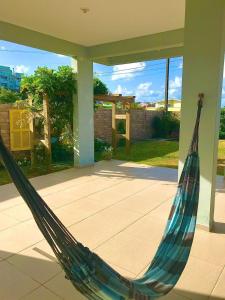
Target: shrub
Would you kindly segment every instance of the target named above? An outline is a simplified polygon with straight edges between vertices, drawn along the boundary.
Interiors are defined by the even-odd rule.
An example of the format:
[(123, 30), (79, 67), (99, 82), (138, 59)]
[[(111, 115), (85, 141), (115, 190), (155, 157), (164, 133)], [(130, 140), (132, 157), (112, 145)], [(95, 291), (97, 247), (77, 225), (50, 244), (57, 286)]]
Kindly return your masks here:
[(111, 160), (113, 155), (113, 149), (110, 145), (110, 147), (105, 147), (105, 148), (101, 153), (101, 154), (100, 158), (104, 160)]
[(225, 108), (222, 108), (221, 110), (220, 123), (219, 138), (221, 139), (225, 139)]
[(125, 134), (126, 131), (125, 126), (125, 120), (120, 120), (117, 124), (117, 132), (121, 134)]
[(94, 145), (95, 153), (95, 159), (96, 161), (101, 160), (108, 160), (112, 159), (113, 151), (113, 149), (110, 144), (103, 140), (96, 137)]
[(110, 147), (110, 144), (103, 140), (104, 139), (96, 138), (94, 142), (94, 151), (97, 152), (101, 152), (105, 150), (105, 148)]
[(179, 120), (175, 114), (171, 112), (164, 112), (161, 118), (159, 116), (155, 116), (153, 119), (151, 126), (153, 130), (153, 137), (158, 138), (178, 138), (179, 136), (180, 121)]
[(55, 162), (59, 162), (63, 163), (72, 162), (74, 157), (74, 154), (73, 147), (72, 147), (69, 145), (63, 144), (61, 143), (57, 140), (56, 142), (52, 143), (52, 161)]
[(2, 87), (0, 87), (0, 104), (11, 103), (15, 103), (18, 99), (19, 101), (20, 97), (18, 93)]

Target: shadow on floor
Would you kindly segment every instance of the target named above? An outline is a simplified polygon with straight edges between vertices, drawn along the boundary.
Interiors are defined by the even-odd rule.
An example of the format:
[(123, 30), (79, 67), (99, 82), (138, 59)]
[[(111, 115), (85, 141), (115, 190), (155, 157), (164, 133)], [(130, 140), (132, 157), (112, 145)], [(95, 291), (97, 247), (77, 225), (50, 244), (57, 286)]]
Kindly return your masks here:
[[(8, 267), (2, 265), (8, 261), (4, 260), (0, 261), (0, 270), (2, 266), (2, 271), (5, 267), (6, 276), (1, 278), (3, 279), (0, 282), (0, 290), (2, 285), (6, 286), (6, 281), (10, 279), (11, 275), (9, 274), (15, 273), (21, 270), (21, 272), (34, 280), (39, 281), (34, 274), (38, 273), (39, 278), (44, 278), (47, 280), (43, 280), (41, 284), (48, 286), (47, 282), (59, 275), (61, 279), (57, 283), (56, 291), (60, 291), (60, 296), (68, 295), (68, 292), (73, 296), (74, 292), (74, 299), (80, 299), (75, 289), (71, 286), (67, 285), (69, 291), (62, 290), (65, 289), (65, 281), (69, 282), (64, 276), (58, 267), (58, 263), (55, 262), (53, 256), (49, 255), (43, 251), (38, 251), (38, 252), (43, 254), (43, 259), (41, 259), (19, 254), (14, 254), (3, 251), (0, 250), (0, 257), (4, 257), (9, 256), (11, 261)], [(224, 297), (210, 296), (203, 294), (191, 292), (174, 288), (167, 296), (159, 298), (161, 299), (176, 300), (183, 300), (188, 299), (194, 300), (198, 299), (219, 300), (225, 299), (225, 294)], [(16, 289), (20, 287), (19, 277), (18, 282), (14, 287), (16, 295)], [(14, 264), (12, 263), (12, 259), (16, 257), (16, 263)], [(49, 257), (51, 261), (47, 261), (45, 257)], [(54, 292), (54, 286), (51, 284), (52, 291)], [(36, 251), (39, 249), (35, 247), (32, 249)], [(27, 284), (24, 280), (20, 284)], [(14, 282), (16, 280), (15, 275), (13, 277)], [(17, 298), (22, 300), (21, 296)], [(60, 283), (62, 283), (62, 289)], [(3, 289), (7, 292), (5, 288)], [(10, 285), (8, 285), (10, 289)], [(16, 298), (13, 300), (17, 300)], [(35, 271), (38, 270), (38, 272)]]
[[(73, 168), (33, 178), (30, 180), (35, 189), (39, 190), (63, 183), (85, 176), (91, 177), (96, 176), (108, 178), (125, 178), (129, 180), (136, 179), (141, 179), (161, 181), (170, 181), (176, 183), (177, 181), (177, 170), (157, 167), (144, 166), (136, 164), (132, 166), (126, 166), (127, 162), (121, 161), (113, 160), (111, 161), (102, 161), (96, 164), (92, 167), (83, 168), (81, 169), (77, 168)], [(2, 202), (19, 196), (14, 184), (8, 184), (0, 186), (0, 202)]]
[(225, 234), (225, 223), (219, 222), (214, 222), (213, 225), (213, 233), (221, 234)]

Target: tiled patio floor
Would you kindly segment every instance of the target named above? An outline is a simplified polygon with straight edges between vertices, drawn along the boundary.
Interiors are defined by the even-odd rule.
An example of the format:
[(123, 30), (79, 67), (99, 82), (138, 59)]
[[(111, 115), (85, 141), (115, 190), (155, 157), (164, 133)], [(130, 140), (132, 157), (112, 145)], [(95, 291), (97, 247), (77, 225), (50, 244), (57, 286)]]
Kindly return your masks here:
[[(155, 252), (163, 232), (173, 196), (176, 190), (177, 170), (149, 167), (136, 164), (116, 161), (98, 163), (93, 167), (82, 169), (72, 169), (32, 179), (32, 182), (55, 212), (75, 236), (79, 240), (95, 251), (124, 275), (131, 277), (139, 276), (144, 272)], [(76, 300), (84, 299), (65, 278), (52, 253), (36, 226), (28, 209), (12, 184), (0, 187), (0, 300), (16, 300), (20, 299), (33, 300), (71, 299)], [(197, 229), (194, 243), (188, 264), (181, 278), (173, 292), (161, 299), (170, 300), (199, 299), (225, 299), (225, 189), (223, 189), (223, 177), (218, 179), (215, 219), (218, 233), (210, 233)]]

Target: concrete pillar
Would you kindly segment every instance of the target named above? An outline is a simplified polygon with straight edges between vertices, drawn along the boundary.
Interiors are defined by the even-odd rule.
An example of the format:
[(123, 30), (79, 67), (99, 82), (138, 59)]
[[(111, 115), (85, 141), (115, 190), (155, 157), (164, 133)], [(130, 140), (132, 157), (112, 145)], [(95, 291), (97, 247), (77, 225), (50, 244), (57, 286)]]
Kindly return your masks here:
[(77, 81), (76, 89), (77, 91), (74, 97), (74, 116), (73, 120), (74, 124), (74, 163), (76, 167), (81, 167), (90, 165), (94, 164), (94, 125), (93, 118), (94, 114), (93, 107), (93, 62), (89, 60), (81, 58), (72, 59), (72, 66), (73, 66)]
[(224, 0), (186, 0), (185, 32), (184, 35), (184, 56), (183, 79), (183, 90), (181, 118), (180, 151), (180, 171), (183, 166), (190, 142), (193, 130), (196, 114), (198, 93), (203, 92), (205, 97), (200, 126), (200, 171), (201, 175), (200, 184), (200, 199), (198, 217), (198, 224), (209, 230), (212, 230), (214, 210), (215, 190), (219, 123), (220, 115), (221, 95), (223, 74), (224, 54), (223, 38), (224, 32), (224, 15), (225, 5)]

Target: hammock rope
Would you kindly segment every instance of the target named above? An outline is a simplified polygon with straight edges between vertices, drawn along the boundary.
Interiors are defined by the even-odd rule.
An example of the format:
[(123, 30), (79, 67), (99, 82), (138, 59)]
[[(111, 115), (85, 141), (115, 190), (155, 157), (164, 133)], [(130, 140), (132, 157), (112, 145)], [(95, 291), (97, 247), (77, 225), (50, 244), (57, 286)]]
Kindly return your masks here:
[(61, 266), (66, 274), (66, 278), (70, 280), (76, 289), (84, 295), (87, 299), (96, 300), (126, 300), (130, 299), (139, 300), (151, 300), (167, 294), (175, 285), (179, 279), (185, 267), (188, 260), (195, 232), (199, 195), (199, 172), (198, 137), (200, 117), (202, 106), (202, 94), (199, 99), (198, 106), (197, 117), (190, 149), (184, 165), (182, 173), (179, 180), (178, 187), (163, 236), (157, 251), (146, 273), (139, 279), (131, 280), (123, 277), (97, 255), (74, 238), (71, 234), (36, 191), (29, 181), (25, 176), (9, 151), (4, 144), (0, 134), (0, 154), (4, 164), (19, 192), (31, 211), (38, 227), (51, 247)]

